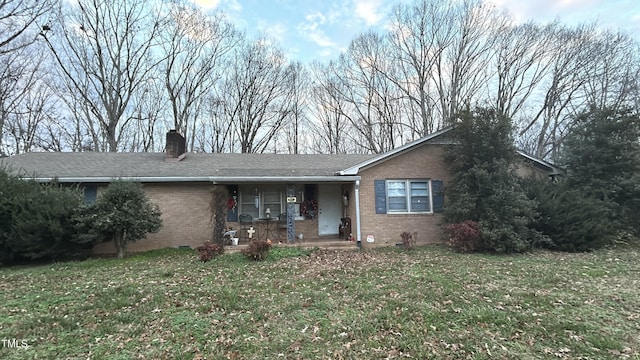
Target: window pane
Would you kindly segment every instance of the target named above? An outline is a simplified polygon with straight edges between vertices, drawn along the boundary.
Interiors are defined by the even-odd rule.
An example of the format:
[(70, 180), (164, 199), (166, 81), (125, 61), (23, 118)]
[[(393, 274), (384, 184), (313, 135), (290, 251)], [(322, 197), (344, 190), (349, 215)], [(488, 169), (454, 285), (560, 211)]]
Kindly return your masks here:
[(428, 183), (426, 182), (411, 182), (411, 196), (428, 196)]
[(407, 207), (406, 198), (404, 197), (389, 197), (388, 200), (388, 210), (391, 211), (407, 211)]
[(240, 201), (239, 214), (247, 214), (251, 215), (254, 219), (258, 218), (259, 212), (255, 205), (255, 187), (248, 186), (240, 187)]
[(278, 191), (265, 191), (263, 196), (264, 198), (263, 210), (263, 214), (265, 217), (267, 216), (266, 209), (270, 209), (270, 217), (277, 217), (281, 212), (281, 199), (282, 193)]
[(406, 195), (406, 182), (402, 181), (403, 182), (397, 181), (390, 181), (387, 183), (388, 195), (390, 197), (405, 197)]
[(387, 204), (389, 211), (407, 212), (406, 184), (406, 181), (387, 181), (387, 193), (388, 199)]
[(430, 211), (429, 194), (428, 182), (410, 182), (411, 192), (411, 212), (426, 212)]
[(412, 197), (411, 202), (411, 211), (414, 212), (426, 212), (430, 210), (429, 207), (429, 201), (428, 197)]

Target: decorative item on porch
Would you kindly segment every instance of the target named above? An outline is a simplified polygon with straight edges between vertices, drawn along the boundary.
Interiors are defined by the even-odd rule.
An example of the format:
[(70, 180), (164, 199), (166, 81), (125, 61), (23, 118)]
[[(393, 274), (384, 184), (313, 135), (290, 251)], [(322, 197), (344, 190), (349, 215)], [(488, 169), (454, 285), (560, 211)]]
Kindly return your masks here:
[(317, 214), (318, 208), (318, 204), (316, 200), (307, 200), (301, 203), (300, 211), (303, 216), (308, 219), (314, 219)]
[(235, 196), (229, 198), (227, 201), (227, 207), (228, 211), (234, 211), (237, 207), (237, 196), (233, 195)]
[[(226, 232), (222, 235), (225, 240), (228, 239), (231, 244), (231, 245), (236, 246), (238, 245), (238, 241), (239, 239), (240, 238), (236, 237), (237, 230), (233, 230), (233, 228), (232, 227), (228, 227)], [(226, 243), (227, 241), (225, 241), (225, 242)]]

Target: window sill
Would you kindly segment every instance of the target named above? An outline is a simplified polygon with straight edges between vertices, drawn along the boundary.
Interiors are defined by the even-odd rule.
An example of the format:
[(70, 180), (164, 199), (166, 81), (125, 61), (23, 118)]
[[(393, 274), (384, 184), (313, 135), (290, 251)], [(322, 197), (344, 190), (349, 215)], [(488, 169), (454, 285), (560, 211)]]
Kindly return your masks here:
[(433, 215), (436, 213), (432, 212), (389, 212), (383, 215), (394, 216), (426, 216)]

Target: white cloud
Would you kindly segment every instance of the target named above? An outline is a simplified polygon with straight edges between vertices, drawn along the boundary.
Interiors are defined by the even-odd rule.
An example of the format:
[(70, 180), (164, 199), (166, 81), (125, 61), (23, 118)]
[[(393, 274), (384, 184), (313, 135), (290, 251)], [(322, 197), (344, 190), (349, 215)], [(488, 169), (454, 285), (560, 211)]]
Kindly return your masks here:
[[(226, 5), (229, 10), (234, 12), (238, 12), (242, 11), (243, 8), (241, 4), (236, 0), (225, 0)], [(213, 0), (215, 1), (217, 0)]]
[(190, 0), (196, 5), (206, 10), (216, 9), (223, 7), (227, 10), (233, 12), (239, 12), (242, 10), (242, 6), (238, 0)]
[(327, 22), (327, 18), (323, 13), (318, 12), (316, 13), (310, 14), (305, 17), (305, 22), (298, 24), (297, 28), (298, 32), (301, 36), (310, 40), (320, 47), (334, 47), (336, 46), (335, 42), (330, 39), (323, 30), (321, 26)]
[(312, 41), (316, 44), (321, 47), (335, 47), (336, 43), (329, 38), (324, 32), (316, 30), (311, 32), (306, 33), (306, 36)]
[(220, 2), (220, 0), (193, 0), (194, 4), (199, 6), (205, 9), (212, 9), (217, 8)]
[(367, 26), (371, 26), (377, 24), (384, 16), (381, 9), (381, 0), (355, 0), (355, 15), (364, 20)]
[(316, 52), (317, 53), (319, 57), (323, 57), (327, 58), (332, 56), (334, 55), (334, 51), (330, 49), (328, 49), (324, 48), (326, 49), (321, 49)]
[(316, 29), (319, 25), (323, 25), (327, 22), (327, 18), (323, 13), (317, 12), (316, 13), (310, 14), (306, 16), (305, 17), (306, 22), (305, 23), (309, 25), (310, 28)]
[(557, 18), (564, 19), (568, 17), (578, 17), (585, 20), (589, 20), (594, 18), (593, 14), (597, 14), (597, 10), (607, 6), (607, 2), (600, 0), (539, 0), (535, 1), (509, 0), (492, 0), (491, 2), (499, 8), (508, 10), (518, 22), (523, 22), (532, 19), (540, 21), (549, 21)]
[(283, 43), (285, 39), (285, 35), (287, 34), (287, 26), (282, 23), (277, 23), (273, 24), (262, 21), (258, 22), (258, 28), (263, 32), (278, 42)]

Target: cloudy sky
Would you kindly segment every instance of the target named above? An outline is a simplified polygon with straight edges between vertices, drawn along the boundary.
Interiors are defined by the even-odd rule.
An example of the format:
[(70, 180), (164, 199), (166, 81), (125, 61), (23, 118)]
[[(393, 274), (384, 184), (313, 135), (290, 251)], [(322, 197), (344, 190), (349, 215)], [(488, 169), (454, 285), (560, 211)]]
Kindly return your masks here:
[[(354, 37), (367, 30), (384, 26), (389, 9), (399, 2), (407, 2), (411, 0), (189, 0), (209, 10), (219, 9), (226, 12), (236, 25), (252, 36), (261, 31), (278, 40), (291, 59), (307, 62), (314, 60), (325, 60), (334, 58), (345, 49)], [(621, 29), (640, 39), (640, 0), (493, 0), (493, 4), (508, 11), (519, 21), (525, 21), (531, 19), (542, 22), (552, 21), (557, 18), (568, 24), (574, 24), (596, 20), (601, 27)]]

